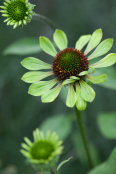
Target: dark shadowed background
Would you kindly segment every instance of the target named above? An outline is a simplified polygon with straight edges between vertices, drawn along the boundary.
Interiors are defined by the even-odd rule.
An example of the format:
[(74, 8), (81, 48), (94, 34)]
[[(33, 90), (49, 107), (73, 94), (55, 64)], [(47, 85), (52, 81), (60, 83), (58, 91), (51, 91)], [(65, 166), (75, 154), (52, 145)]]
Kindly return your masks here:
[[(25, 162), (25, 159), (19, 151), (21, 147), (20, 144), (24, 141), (22, 137), (26, 136), (32, 140), (32, 131), (38, 127), (40, 128), (47, 120), (57, 118), (48, 126), (52, 127), (55, 123), (59, 133), (60, 132), (68, 132), (62, 137), (64, 140), (64, 150), (60, 160), (61, 161), (73, 155), (73, 159), (61, 169), (61, 174), (86, 174), (88, 169), (87, 161), (80, 144), (81, 144), (79, 130), (77, 135), (75, 130), (79, 127), (74, 123), (75, 119), (74, 110), (66, 107), (64, 98), (62, 96), (65, 91), (61, 93), (59, 97), (54, 102), (46, 104), (42, 103), (40, 97), (33, 97), (27, 93), (29, 85), (21, 80), (22, 75), (28, 71), (21, 66), (20, 62), (25, 58), (29, 56), (40, 58), (42, 60), (51, 63), (53, 58), (42, 52), (41, 53), (21, 55), (3, 55), (3, 51), (12, 43), (17, 40), (26, 37), (30, 37), (35, 39), (39, 39), (39, 36), (45, 36), (52, 40), (54, 31), (45, 23), (43, 22), (32, 21), (22, 29), (19, 27), (13, 30), (12, 26), (7, 26), (3, 21), (5, 18), (0, 15), (0, 174), (31, 174), (36, 172)], [(71, 0), (30, 0), (31, 3), (36, 5), (35, 12), (48, 17), (55, 23), (57, 28), (62, 30), (67, 34), (69, 47), (74, 47), (76, 42), (81, 35), (92, 34), (96, 29), (101, 28), (103, 31), (103, 39), (110, 38), (114, 38), (114, 44), (110, 52), (116, 52), (116, 0)], [(95, 165), (107, 159), (116, 144), (116, 140), (105, 138), (101, 133), (98, 126), (98, 117), (99, 113), (116, 111), (116, 66), (114, 65), (113, 69), (106, 68), (102, 69), (102, 73), (108, 72), (109, 76), (107, 84), (104, 86), (92, 85), (96, 93), (95, 99), (92, 103), (88, 103), (87, 109), (82, 112), (85, 121), (89, 139), (92, 143), (93, 155)], [(0, 0), (0, 5), (3, 5), (4, 0)], [(65, 128), (66, 119), (69, 120)], [(58, 118), (62, 120), (58, 120), (58, 126), (56, 121)]]

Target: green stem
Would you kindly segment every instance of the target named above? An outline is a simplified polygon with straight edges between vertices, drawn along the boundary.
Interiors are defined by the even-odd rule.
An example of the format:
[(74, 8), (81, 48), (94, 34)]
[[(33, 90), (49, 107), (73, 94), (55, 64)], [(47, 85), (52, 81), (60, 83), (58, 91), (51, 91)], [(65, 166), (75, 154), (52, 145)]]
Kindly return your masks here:
[(81, 114), (82, 113), (78, 110), (77, 109), (75, 105), (76, 114), (78, 123), (82, 138), (86, 153), (88, 160), (89, 165), (92, 170), (93, 166), (92, 161), (89, 149), (89, 147), (87, 139), (86, 132), (84, 126), (83, 120)]
[(36, 20), (41, 20), (45, 22), (54, 30), (56, 30), (56, 28), (54, 24), (51, 20), (44, 16), (39, 14), (33, 14), (33, 18), (31, 19)]
[(49, 171), (52, 173), (50, 174), (55, 174), (53, 170)]

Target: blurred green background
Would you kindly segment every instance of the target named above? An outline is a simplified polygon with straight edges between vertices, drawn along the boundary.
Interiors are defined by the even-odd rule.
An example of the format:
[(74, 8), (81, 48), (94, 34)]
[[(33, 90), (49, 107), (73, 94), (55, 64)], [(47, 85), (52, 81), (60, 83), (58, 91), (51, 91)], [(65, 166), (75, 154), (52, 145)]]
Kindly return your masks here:
[[(45, 23), (43, 22), (32, 21), (22, 29), (18, 28), (13, 30), (12, 26), (7, 26), (3, 21), (5, 18), (0, 15), (0, 174), (31, 174), (36, 172), (25, 162), (25, 159), (19, 151), (21, 147), (20, 144), (24, 141), (22, 137), (26, 136), (32, 140), (32, 131), (38, 127), (45, 131), (47, 127), (58, 132), (60, 138), (64, 139), (64, 150), (60, 160), (61, 161), (73, 156), (69, 163), (65, 164), (61, 169), (61, 174), (86, 174), (88, 169), (87, 161), (81, 142), (79, 130), (77, 134), (78, 127), (75, 122), (75, 117), (74, 110), (67, 107), (65, 104), (66, 96), (64, 100), (63, 95), (67, 92), (63, 89), (60, 95), (53, 103), (45, 104), (41, 102), (41, 98), (32, 96), (27, 93), (29, 84), (24, 83), (21, 79), (22, 75), (28, 71), (22, 67), (20, 63), (23, 59), (29, 56), (40, 58), (42, 60), (51, 63), (53, 58), (42, 52), (27, 54), (23, 55), (20, 50), (19, 55), (7, 54), (3, 56), (3, 51), (13, 42), (23, 38), (34, 38), (34, 43), (39, 51), (39, 48), (37, 39), (41, 36), (45, 36), (52, 39), (54, 31)], [(96, 29), (101, 28), (103, 31), (103, 39), (110, 38), (114, 38), (114, 44), (110, 52), (116, 52), (116, 0), (72, 0), (74, 1), (66, 0), (30, 0), (30, 3), (35, 4), (36, 6), (34, 11), (48, 17), (55, 23), (57, 28), (62, 30), (68, 35), (69, 47), (74, 47), (77, 40), (81, 35), (93, 33)], [(116, 116), (115, 112), (116, 110), (116, 64), (110, 68), (105, 68), (98, 72), (101, 74), (107, 72), (108, 74), (108, 81), (102, 86), (92, 85), (96, 93), (95, 99), (92, 103), (88, 103), (87, 109), (82, 112), (88, 133), (88, 137), (92, 144), (90, 144), (93, 160), (95, 165), (107, 159), (114, 148), (116, 144), (116, 136), (113, 137), (103, 136), (98, 119), (100, 113), (114, 112), (114, 121)], [(103, 119), (101, 125), (104, 125), (107, 120)], [(0, 5), (3, 5), (4, 0), (0, 0)], [(113, 127), (116, 133), (116, 123)], [(113, 120), (110, 126), (112, 129)], [(108, 125), (105, 129), (108, 129)]]

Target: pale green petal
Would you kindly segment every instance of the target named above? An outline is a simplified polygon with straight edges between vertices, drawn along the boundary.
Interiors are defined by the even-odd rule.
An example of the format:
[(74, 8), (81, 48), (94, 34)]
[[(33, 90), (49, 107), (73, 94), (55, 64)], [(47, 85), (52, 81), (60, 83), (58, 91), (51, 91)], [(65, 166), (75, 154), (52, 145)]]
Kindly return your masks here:
[(107, 67), (113, 65), (116, 61), (116, 54), (115, 53), (111, 53), (109, 54), (102, 59), (96, 63), (90, 66), (94, 67), (92, 68), (96, 68)]
[(1, 13), (8, 13), (7, 10), (0, 10)]
[(26, 151), (30, 151), (30, 148), (27, 144), (23, 143), (21, 145), (23, 149), (28, 150)]
[(61, 30), (56, 30), (53, 37), (54, 39), (54, 41), (59, 49), (62, 50), (66, 48), (67, 48), (67, 44), (68, 42), (66, 34)]
[(40, 163), (40, 160), (36, 159), (30, 159), (30, 162), (36, 164)]
[(8, 3), (11, 4), (11, 1), (9, 0), (4, 0)]
[(57, 82), (57, 80), (55, 79), (48, 81), (42, 81), (34, 83), (29, 87), (29, 89), (28, 93), (35, 96), (40, 96), (51, 89)]
[(27, 137), (24, 137), (25, 142), (31, 147), (33, 144)]
[(7, 8), (8, 5), (10, 5), (5, 2), (4, 3), (4, 4)]
[(29, 83), (33, 83), (41, 80), (53, 74), (53, 72), (49, 72), (35, 71), (31, 71), (26, 73), (25, 73), (22, 78), (23, 81)]
[(113, 39), (107, 39), (103, 41), (102, 41), (95, 50), (88, 58), (88, 60), (101, 56), (107, 53), (111, 48), (113, 44)]
[(58, 140), (58, 136), (57, 136), (56, 132), (53, 132), (50, 139), (51, 142), (56, 142), (54, 141)]
[(54, 57), (56, 56), (57, 52), (51, 41), (47, 38), (45, 37), (41, 37), (39, 38), (41, 49), (42, 47), (43, 51), (50, 55)]
[(38, 141), (40, 138), (40, 132), (38, 128), (35, 130), (37, 139)]
[(85, 109), (87, 105), (86, 101), (82, 99), (84, 98), (81, 97), (81, 89), (78, 83), (76, 83), (76, 98), (77, 96), (76, 106), (78, 110), (85, 110)]
[(36, 58), (31, 57), (27, 57), (29, 58), (26, 58), (21, 62), (22, 66), (29, 70), (35, 70), (48, 69), (52, 69), (52, 66), (51, 65), (44, 62)]
[(58, 140), (59, 137), (58, 137), (56, 133), (53, 138), (53, 135), (51, 138), (52, 143), (56, 144)]
[(31, 157), (30, 153), (26, 151), (21, 149), (20, 151), (25, 157), (30, 158), (31, 158)]
[(40, 131), (40, 140), (44, 141), (45, 139), (44, 135), (42, 131)]
[(43, 103), (46, 103), (54, 101), (59, 94), (62, 86), (61, 84), (58, 84), (56, 87), (46, 92), (45, 91), (45, 95), (44, 93), (41, 98)]
[(12, 19), (8, 18), (3, 21), (5, 22), (10, 21)]
[(18, 26), (18, 22), (14, 24), (13, 29), (14, 29)]
[(87, 79), (93, 83), (95, 84), (100, 83), (101, 83), (105, 82), (107, 77), (106, 74), (102, 74), (104, 75), (94, 76), (87, 75), (86, 78)]
[(0, 6), (0, 8), (4, 9), (8, 9), (4, 6)]
[(87, 54), (94, 48), (99, 44), (102, 38), (102, 30), (101, 29), (97, 29), (92, 35), (90, 40), (84, 53), (86, 55)]
[(71, 76), (70, 79), (79, 80), (80, 80), (80, 78), (75, 76)]
[(9, 14), (2, 14), (2, 16), (7, 17), (9, 17)]
[(76, 43), (75, 48), (75, 49), (80, 50), (88, 43), (91, 37), (91, 35), (84, 35), (80, 37)]
[(67, 80), (63, 81), (62, 85), (71, 84), (69, 83), (73, 83), (77, 80), (73, 79), (65, 79)]
[(85, 82), (82, 80), (80, 81), (81, 89), (81, 96), (85, 101), (92, 102), (93, 101), (95, 97), (95, 93), (93, 89)]
[[(91, 74), (95, 72), (95, 69), (94, 68), (90, 66), (89, 69), (89, 74)], [(93, 71), (90, 71), (91, 70)]]
[(59, 147), (63, 142), (61, 139), (60, 141), (58, 141), (56, 145), (55, 146), (55, 147)]
[(66, 105), (69, 107), (73, 107), (75, 105), (76, 99), (76, 93), (75, 92), (72, 84), (69, 84), (69, 88), (67, 97), (66, 101)]
[(82, 76), (88, 74), (88, 71), (84, 71), (80, 73), (79, 72), (79, 76)]
[(34, 142), (37, 142), (38, 138), (36, 132), (37, 131), (33, 131), (33, 134)]

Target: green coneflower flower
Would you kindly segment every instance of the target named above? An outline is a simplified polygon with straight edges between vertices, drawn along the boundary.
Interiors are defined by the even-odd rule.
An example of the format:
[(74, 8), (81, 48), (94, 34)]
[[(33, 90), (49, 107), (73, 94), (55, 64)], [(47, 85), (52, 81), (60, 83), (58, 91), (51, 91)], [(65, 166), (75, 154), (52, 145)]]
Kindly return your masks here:
[(4, 14), (1, 15), (8, 18), (3, 22), (7, 22), (7, 25), (13, 25), (14, 30), (17, 26), (20, 26), (22, 29), (23, 25), (25, 25), (31, 21), (32, 17), (32, 15), (35, 13), (31, 10), (33, 10), (35, 5), (30, 4), (28, 1), (29, 0), (4, 0), (7, 2), (4, 2), (4, 6), (0, 6), (3, 10), (0, 11), (0, 12)]
[[(39, 129), (35, 129), (37, 130), (33, 131), (34, 142), (31, 142), (26, 136), (24, 139), (26, 143), (27, 144), (23, 143), (21, 145), (23, 149), (21, 149), (21, 153), (25, 156), (32, 165), (38, 172), (41, 171), (46, 171), (54, 168), (56, 165), (59, 158), (59, 155), (62, 153), (63, 147), (62, 145), (61, 147), (62, 141), (58, 141), (58, 137), (54, 131), (51, 135), (50, 131), (47, 131), (46, 136), (46, 138), (43, 133), (44, 132), (39, 131)], [(24, 149), (26, 150), (23, 150)]]
[[(91, 76), (91, 73), (94, 73), (95, 68), (107, 67), (113, 65), (116, 61), (116, 53), (111, 53), (107, 55), (102, 59), (96, 63), (92, 64), (90, 62), (91, 59), (96, 58), (105, 54), (110, 50), (113, 44), (113, 39), (107, 39), (101, 42), (102, 36), (102, 30), (98, 29), (91, 35), (82, 35), (76, 43), (75, 48), (67, 48), (67, 37), (64, 32), (60, 30), (56, 30), (53, 37), (56, 44), (60, 51), (57, 53), (56, 49), (48, 38), (44, 37), (40, 37), (40, 44), (43, 51), (49, 54), (54, 57), (53, 62), (52, 60), (52, 65), (46, 63), (38, 59), (30, 57), (25, 59), (21, 62), (24, 67), (30, 70), (35, 70), (26, 73), (22, 78), (22, 80), (28, 83), (33, 83), (29, 89), (29, 94), (36, 96), (41, 96), (42, 102), (45, 103), (54, 101), (57, 96), (58, 96), (63, 85), (69, 85), (68, 96), (67, 94), (66, 105), (69, 107), (73, 107), (75, 104), (78, 110), (84, 110), (86, 107), (86, 102), (92, 102), (95, 97), (95, 93), (93, 89), (89, 86), (90, 82), (95, 84), (104, 82), (106, 79), (106, 74), (98, 76)], [(49, 76), (54, 74), (55, 78), (53, 80), (47, 81), (39, 81)], [(51, 69), (51, 72), (35, 71), (37, 70), (41, 70), (43, 69)], [(87, 54), (97, 46), (97, 47), (90, 56)], [(82, 49), (88, 42), (88, 44), (84, 52), (81, 51)], [(58, 83), (57, 87), (55, 85)]]

